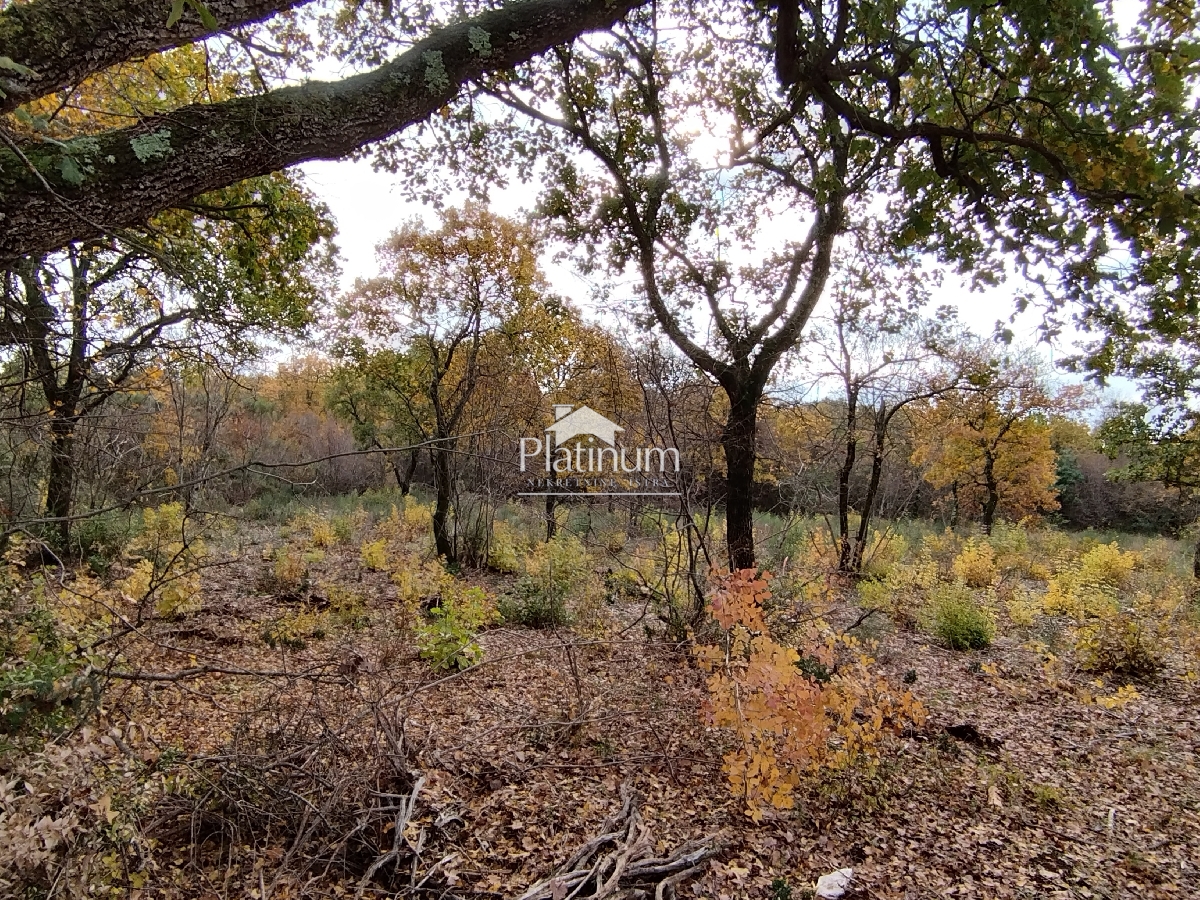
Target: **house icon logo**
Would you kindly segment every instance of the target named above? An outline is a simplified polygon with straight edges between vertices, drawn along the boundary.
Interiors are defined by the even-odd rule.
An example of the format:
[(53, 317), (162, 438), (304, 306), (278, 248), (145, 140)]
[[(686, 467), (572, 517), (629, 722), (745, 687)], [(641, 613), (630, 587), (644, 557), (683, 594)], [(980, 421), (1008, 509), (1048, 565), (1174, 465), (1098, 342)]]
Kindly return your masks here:
[(582, 406), (576, 409), (573, 404), (554, 404), (555, 421), (546, 431), (548, 443), (552, 438), (554, 445), (560, 446), (577, 437), (584, 435), (592, 435), (610, 446), (616, 446), (617, 434), (625, 429), (588, 407)]
[(528, 474), (525, 478), (526, 491), (518, 492), (518, 496), (577, 497), (584, 496), (679, 497), (678, 480), (681, 469), (679, 450), (670, 446), (625, 446), (626, 429), (587, 406), (561, 403), (553, 405), (553, 421), (540, 437), (522, 437), (519, 441), (519, 472)]

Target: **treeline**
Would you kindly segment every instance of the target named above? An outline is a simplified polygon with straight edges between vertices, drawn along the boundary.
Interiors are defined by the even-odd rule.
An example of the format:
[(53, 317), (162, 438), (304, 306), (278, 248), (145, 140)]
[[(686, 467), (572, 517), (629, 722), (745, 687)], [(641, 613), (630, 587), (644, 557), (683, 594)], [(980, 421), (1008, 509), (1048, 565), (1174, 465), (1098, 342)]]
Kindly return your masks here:
[[(31, 533), (59, 551), (86, 556), (123, 511), (176, 499), (197, 510), (241, 509), (252, 516), (298, 495), (428, 486), (434, 498), (433, 528), (438, 553), (454, 564), (484, 564), (493, 511), (526, 484), (516, 462), (519, 439), (543, 434), (555, 403), (588, 404), (623, 426), (626, 445), (675, 446), (681, 455), (681, 515), (691, 521), (723, 516), (729, 489), (724, 444), (730, 419), (728, 396), (674, 347), (646, 332), (618, 332), (595, 325), (551, 290), (537, 268), (537, 238), (529, 228), (472, 206), (448, 213), (439, 230), (405, 225), (381, 248), (382, 274), (357, 285), (310, 325), (325, 352), (307, 352), (264, 372), (250, 341), (219, 346), (229, 331), (162, 327), (163, 310), (117, 355), (107, 342), (80, 338), (101, 314), (110, 326), (118, 317), (102, 303), (109, 285), (78, 277), (79, 258), (38, 281), (10, 282), (11, 308), (29, 310), (40, 301), (45, 329), (11, 329), (0, 399), (1, 500), (8, 533)], [(833, 307), (779, 368), (756, 412), (752, 505), (761, 511), (828, 516), (844, 570), (860, 570), (873, 519), (925, 518), (954, 526), (1043, 518), (1073, 527), (1178, 533), (1198, 516), (1185, 484), (1186, 453), (1174, 471), (1162, 463), (1164, 448), (1139, 435), (1145, 407), (1108, 408), (1096, 429), (1082, 423), (1096, 413), (1094, 397), (1078, 386), (1063, 386), (1034, 352), (1013, 352), (967, 333), (944, 311), (929, 318), (913, 307), (873, 303), (870, 292), (844, 285), (833, 294)], [(554, 501), (546, 501), (547, 538), (555, 531)]]

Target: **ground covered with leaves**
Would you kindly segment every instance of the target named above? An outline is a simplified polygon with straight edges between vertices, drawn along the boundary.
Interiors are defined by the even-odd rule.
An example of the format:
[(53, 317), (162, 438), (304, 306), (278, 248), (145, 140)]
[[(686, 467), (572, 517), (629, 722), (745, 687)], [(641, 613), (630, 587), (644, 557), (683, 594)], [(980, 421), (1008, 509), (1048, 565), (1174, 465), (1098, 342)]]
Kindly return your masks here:
[[(822, 542), (809, 535), (805, 565), (770, 583), (771, 595), (751, 605), (764, 626), (709, 618), (680, 639), (650, 582), (622, 582), (597, 553), (565, 580), (566, 622), (537, 628), (516, 624), (565, 565), (527, 562), (454, 579), (422, 557), (422, 516), (417, 508), (377, 521), (363, 513), (341, 522), (310, 515), (285, 526), (240, 525), (212, 539), (186, 593), (134, 596), (137, 560), (88, 577), (10, 564), (5, 588), (14, 641), (7, 658), (51, 658), (53, 627), (64, 642), (89, 636), (88, 666), (47, 668), (39, 689), (26, 668), (6, 663), (3, 693), (9, 732), (0, 784), (0, 884), (13, 896), (256, 897), (486, 896), (554, 900), (575, 896), (805, 897), (821, 874), (853, 867), (852, 897), (1194, 897), (1200, 895), (1200, 693), (1186, 625), (1193, 606), (1170, 608), (1178, 639), (1147, 654), (1104, 669), (1094, 659), (1111, 635), (1071, 606), (1112, 588), (1114, 616), (1137, 608), (1138, 578), (1166, 593), (1164, 545), (1126, 552), (1095, 541), (1059, 541), (1053, 554), (1012, 532), (987, 541), (941, 535), (879, 563), (863, 585), (818, 575)], [(699, 663), (698, 647), (723, 647), (737, 710), (785, 691), (754, 680), (754, 654), (769, 631), (772, 654), (819, 619), (828, 634), (855, 637), (827, 653), (797, 639), (800, 699), (840, 682), (869, 653), (871, 678), (882, 676), (896, 698), (908, 691), (918, 715), (880, 715), (877, 753), (821, 756), (789, 782), (787, 744), (767, 724), (748, 731), (721, 724), (712, 673)], [(860, 692), (837, 726), (813, 739), (845, 750), (878, 705)], [(986, 640), (955, 640), (959, 602), (982, 612)], [(36, 720), (57, 739), (34, 741), (16, 726)], [(104, 656), (103, 635), (120, 633), (121, 653)], [(1148, 614), (1133, 620), (1144, 635), (1165, 621)], [(1004, 560), (1020, 539), (1021, 567)], [(757, 802), (751, 783), (774, 785)], [(767, 778), (766, 748), (780, 768)]]

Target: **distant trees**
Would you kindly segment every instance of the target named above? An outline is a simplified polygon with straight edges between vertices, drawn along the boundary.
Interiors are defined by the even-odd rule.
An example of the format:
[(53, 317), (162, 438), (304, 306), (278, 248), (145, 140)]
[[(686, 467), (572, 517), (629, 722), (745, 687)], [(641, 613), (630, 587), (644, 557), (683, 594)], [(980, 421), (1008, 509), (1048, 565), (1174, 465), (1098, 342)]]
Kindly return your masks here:
[[(820, 323), (812, 338), (816, 376), (837, 385), (841, 402), (830, 406), (839, 416), (832, 426), (841, 439), (841, 460), (837, 470), (837, 520), (838, 570), (845, 573), (861, 572), (886, 460), (895, 442), (893, 422), (912, 406), (944, 395), (958, 386), (964, 374), (951, 358), (954, 340), (962, 338), (945, 309), (937, 318), (922, 318), (920, 308), (926, 297), (920, 272), (890, 265), (867, 244), (859, 246), (855, 259), (832, 289), (833, 310), (827, 323)], [(869, 474), (860, 504), (851, 503), (851, 487), (863, 442), (870, 459)], [(851, 530), (851, 512), (858, 512), (857, 526)]]
[[(1161, 410), (1156, 412), (1144, 404), (1124, 404), (1116, 406), (1101, 425), (1098, 434), (1100, 446), (1113, 458), (1123, 457), (1126, 463), (1112, 472), (1115, 478), (1125, 481), (1156, 481), (1175, 493), (1179, 502), (1190, 505), (1200, 491), (1200, 415), (1193, 410), (1173, 411), (1175, 415), (1164, 415)], [(1193, 560), (1193, 575), (1200, 579), (1200, 537), (1198, 537)]]
[(1054, 389), (1036, 358), (1030, 354), (1011, 356), (976, 346), (960, 350), (974, 357), (966, 363), (961, 387), (932, 399), (916, 412), (919, 424), (913, 461), (924, 467), (926, 479), (937, 488), (949, 488), (954, 520), (977, 517), (989, 535), (999, 514), (1015, 519), (1058, 507), (1054, 489), (1057, 473), (1049, 416), (1076, 408), (1081, 394), (1078, 388)]

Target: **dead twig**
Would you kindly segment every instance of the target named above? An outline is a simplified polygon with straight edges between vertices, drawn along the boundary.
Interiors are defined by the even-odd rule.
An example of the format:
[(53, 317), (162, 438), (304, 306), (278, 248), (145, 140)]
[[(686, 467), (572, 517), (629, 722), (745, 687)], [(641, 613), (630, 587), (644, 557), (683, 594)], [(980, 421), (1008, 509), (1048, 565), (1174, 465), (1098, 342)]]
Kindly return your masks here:
[(655, 900), (673, 900), (679, 883), (699, 870), (705, 862), (721, 851), (715, 836), (687, 843), (665, 857), (652, 857), (654, 842), (638, 811), (635, 794), (627, 783), (621, 787), (622, 805), (619, 812), (605, 821), (598, 834), (581, 845), (554, 875), (531, 886), (518, 900), (574, 900), (579, 898), (620, 900), (627, 897), (644, 896), (653, 888)]

